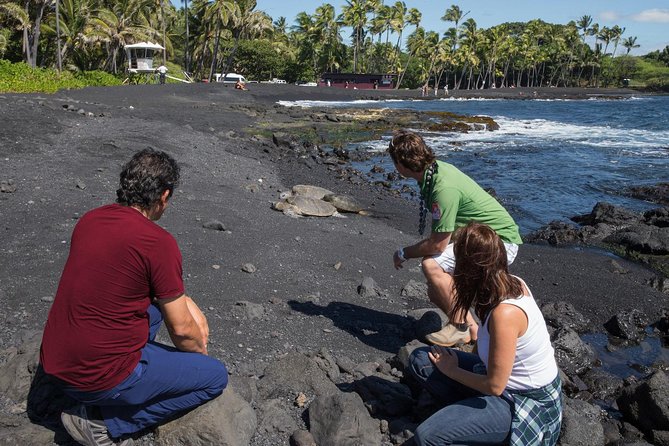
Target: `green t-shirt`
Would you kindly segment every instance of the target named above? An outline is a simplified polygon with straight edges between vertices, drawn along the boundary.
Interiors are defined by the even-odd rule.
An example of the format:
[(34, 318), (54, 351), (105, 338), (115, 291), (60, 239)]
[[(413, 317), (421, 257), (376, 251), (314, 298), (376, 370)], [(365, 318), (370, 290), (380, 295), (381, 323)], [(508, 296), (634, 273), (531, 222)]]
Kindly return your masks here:
[[(431, 196), (426, 198), (426, 205), (432, 216), (432, 232), (452, 232), (456, 229), (467, 224), (472, 220), (490, 226), (500, 237), (503, 241), (508, 243), (523, 244), (518, 228), (513, 219), (500, 203), (484, 190), (473, 180), (454, 166), (441, 161), (437, 161), (437, 171), (432, 178), (434, 183)], [(429, 192), (425, 190), (425, 175), (421, 184), (421, 191), (424, 195)]]

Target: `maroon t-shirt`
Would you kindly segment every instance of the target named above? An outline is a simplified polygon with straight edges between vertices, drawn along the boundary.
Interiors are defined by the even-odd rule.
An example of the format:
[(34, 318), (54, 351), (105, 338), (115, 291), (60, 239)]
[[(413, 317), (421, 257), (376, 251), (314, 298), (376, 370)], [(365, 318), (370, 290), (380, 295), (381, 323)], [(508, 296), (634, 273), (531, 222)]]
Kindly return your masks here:
[(174, 298), (184, 294), (181, 253), (175, 240), (168, 232), (131, 207), (114, 204), (95, 209), (85, 214), (76, 225), (72, 235), (70, 251), (44, 331), (40, 359), (45, 371), (82, 391), (108, 390), (120, 383), (134, 370), (141, 356), (140, 350), (147, 344), (149, 330), (147, 310), (152, 299)]

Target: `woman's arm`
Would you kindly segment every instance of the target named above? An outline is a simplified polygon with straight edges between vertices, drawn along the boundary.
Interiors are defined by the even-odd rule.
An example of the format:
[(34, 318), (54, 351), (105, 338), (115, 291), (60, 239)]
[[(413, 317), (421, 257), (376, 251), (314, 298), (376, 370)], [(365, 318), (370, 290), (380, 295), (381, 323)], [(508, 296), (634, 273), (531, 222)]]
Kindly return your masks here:
[(492, 311), (488, 325), (490, 336), (490, 342), (488, 366), (486, 376), (470, 372), (458, 367), (457, 356), (448, 349), (437, 346), (432, 347), (432, 351), (429, 355), (436, 367), (447, 376), (459, 382), (484, 394), (500, 396), (506, 387), (515, 360), (517, 340), (527, 329), (527, 318), (524, 312), (516, 305), (500, 304)]

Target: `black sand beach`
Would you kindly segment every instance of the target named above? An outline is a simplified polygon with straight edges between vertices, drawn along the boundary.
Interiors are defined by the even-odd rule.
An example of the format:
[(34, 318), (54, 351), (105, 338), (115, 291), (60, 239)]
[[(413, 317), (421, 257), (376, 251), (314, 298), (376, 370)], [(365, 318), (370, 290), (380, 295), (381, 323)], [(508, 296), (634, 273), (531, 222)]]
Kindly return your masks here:
[[(322, 349), (357, 360), (385, 360), (407, 342), (401, 329), (408, 310), (432, 307), (426, 299), (401, 297), (400, 292), (409, 279), (424, 281), (416, 260), (397, 272), (392, 267), (392, 251), (417, 240), (418, 206), (377, 185), (339, 180), (334, 166), (292, 153), (282, 153), (269, 138), (252, 138), (248, 129), (269, 111), (277, 112), (276, 100), (338, 100), (418, 97), (417, 91), (360, 91), (256, 84), (247, 93), (219, 85), (179, 85), (167, 84), (63, 91), (53, 95), (0, 95), (0, 180), (13, 180), (16, 191), (0, 194), (0, 258), (0, 350), (16, 346), (30, 334), (42, 330), (67, 255), (70, 235), (78, 217), (94, 207), (114, 201), (120, 167), (135, 151), (149, 146), (169, 152), (182, 164), (183, 181), (160, 224), (175, 235), (182, 251), (187, 291), (207, 314), (211, 331), (210, 354), (228, 364), (233, 375), (251, 373), (290, 351), (317, 351)], [(525, 279), (540, 302), (570, 302), (593, 322), (592, 331), (603, 331), (602, 324), (619, 310), (637, 308), (656, 320), (662, 308), (669, 307), (669, 297), (647, 284), (657, 273), (601, 251), (524, 244), (511, 270)], [(346, 214), (344, 218), (291, 218), (270, 208), (282, 192), (297, 184), (313, 184), (356, 197), (370, 215)], [(620, 98), (636, 93), (630, 90), (550, 89), (485, 90), (486, 97), (515, 98), (586, 98), (593, 94)], [(356, 290), (364, 277), (372, 277), (383, 291), (379, 297), (363, 298)], [(223, 223), (225, 231), (202, 228), (211, 219)], [(450, 92), (462, 97), (481, 96), (481, 92)], [(251, 274), (241, 269), (248, 262), (256, 268)]]

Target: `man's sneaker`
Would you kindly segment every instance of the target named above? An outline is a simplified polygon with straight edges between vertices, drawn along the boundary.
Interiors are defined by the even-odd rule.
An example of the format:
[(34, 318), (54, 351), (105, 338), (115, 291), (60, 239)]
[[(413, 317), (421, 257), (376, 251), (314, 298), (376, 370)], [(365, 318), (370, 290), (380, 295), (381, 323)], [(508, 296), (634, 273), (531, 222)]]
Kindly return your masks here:
[(431, 344), (449, 347), (459, 344), (466, 344), (470, 342), (471, 338), (469, 328), (467, 328), (463, 331), (451, 324), (447, 324), (441, 330), (426, 335), (425, 338)]
[(90, 419), (85, 406), (81, 404), (74, 408), (64, 412), (61, 415), (61, 420), (66, 430), (74, 440), (85, 446), (131, 446), (135, 442), (130, 438), (119, 442), (115, 442), (109, 437), (106, 425), (102, 420)]

